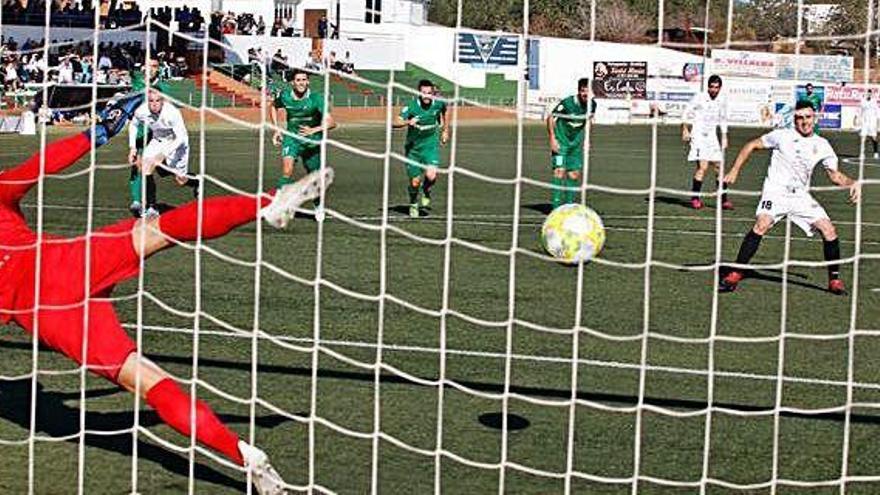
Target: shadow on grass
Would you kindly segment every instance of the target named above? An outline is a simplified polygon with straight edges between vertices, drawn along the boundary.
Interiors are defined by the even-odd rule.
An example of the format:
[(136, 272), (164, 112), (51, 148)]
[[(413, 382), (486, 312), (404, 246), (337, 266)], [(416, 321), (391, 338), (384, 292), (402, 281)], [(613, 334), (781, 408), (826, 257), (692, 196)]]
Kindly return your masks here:
[[(79, 433), (80, 408), (68, 406), (66, 402), (79, 400), (80, 392), (47, 391), (38, 382), (37, 387), (37, 399), (36, 432), (52, 437), (62, 437)], [(18, 425), (25, 430), (30, 430), (31, 380), (26, 378), (15, 380), (0, 380), (0, 417)], [(138, 440), (138, 457), (160, 465), (169, 471), (185, 478), (189, 475), (189, 466), (187, 458), (157, 445)], [(86, 429), (97, 431), (127, 430), (134, 424), (133, 411), (103, 412), (86, 410)], [(85, 445), (128, 456), (132, 454), (132, 434), (128, 431), (112, 435), (86, 435)], [(231, 488), (240, 492), (246, 492), (246, 483), (240, 479), (233, 478), (211, 467), (197, 462), (194, 467), (194, 476), (198, 480)], [(155, 412), (148, 410), (140, 413), (139, 424), (145, 427), (151, 427), (163, 423)], [(256, 424), (265, 427), (273, 427), (287, 420), (282, 416), (273, 414), (256, 418)], [(86, 390), (86, 398), (95, 398), (124, 392), (116, 387)], [(249, 423), (248, 416), (234, 415), (218, 415), (224, 423)], [(20, 347), (19, 343), (1, 342), (0, 347)], [(80, 440), (75, 437), (66, 441), (76, 444)]]

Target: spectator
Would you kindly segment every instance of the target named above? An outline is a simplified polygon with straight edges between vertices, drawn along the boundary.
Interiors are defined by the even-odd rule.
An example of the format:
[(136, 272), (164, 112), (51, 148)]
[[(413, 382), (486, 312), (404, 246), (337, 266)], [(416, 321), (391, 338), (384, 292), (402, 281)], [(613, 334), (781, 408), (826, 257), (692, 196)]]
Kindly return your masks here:
[(7, 91), (17, 91), (19, 88), (19, 77), (17, 68), (15, 63), (11, 58), (7, 63), (5, 67), (4, 76), (4, 84)]
[(346, 51), (344, 59), (342, 63), (342, 71), (350, 74), (354, 74), (354, 65), (350, 57), (350, 52)]
[(102, 71), (106, 71), (112, 69), (113, 65), (111, 60), (107, 53), (101, 53), (98, 63), (98, 70)]
[(338, 64), (335, 51), (331, 51), (326, 61), (326, 66), (332, 69), (336, 69), (338, 70), (337, 64)]
[(323, 39), (327, 37), (328, 23), (328, 19), (327, 21), (326, 15), (322, 14), (319, 20), (317, 25), (318, 35), (319, 38)]
[(288, 68), (288, 59), (282, 52), (280, 47), (273, 56), (271, 62), (270, 68), (272, 72), (278, 73), (282, 72)]
[(261, 17), (260, 15), (257, 25), (257, 29), (256, 34), (259, 35), (265, 35), (266, 25), (262, 15)]
[(74, 75), (73, 66), (71, 62), (70, 58), (65, 58), (62, 62), (58, 69), (58, 82), (61, 84), (69, 84), (74, 82)]
[(321, 63), (320, 58), (317, 51), (310, 52), (310, 56), (309, 60), (305, 63), (305, 69), (308, 70), (317, 72), (321, 71), (322, 67)]

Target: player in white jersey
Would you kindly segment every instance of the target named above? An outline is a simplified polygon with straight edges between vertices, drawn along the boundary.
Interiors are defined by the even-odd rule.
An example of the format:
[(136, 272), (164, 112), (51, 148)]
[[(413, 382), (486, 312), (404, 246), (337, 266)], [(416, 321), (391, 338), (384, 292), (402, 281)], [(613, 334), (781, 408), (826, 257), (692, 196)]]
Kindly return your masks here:
[[(153, 217), (159, 214), (156, 199), (156, 186), (153, 176), (154, 172), (161, 176), (174, 175), (177, 186), (188, 186), (193, 188), (194, 197), (198, 195), (198, 180), (188, 176), (189, 149), (188, 134), (181, 112), (172, 104), (166, 101), (160, 91), (150, 90), (147, 101), (135, 111), (129, 125), (129, 143), (130, 147), (129, 162), (139, 168), (145, 177), (146, 183), (146, 199), (143, 206), (136, 200), (130, 205), (130, 209), (135, 216)], [(151, 138), (144, 149), (140, 158), (136, 150), (138, 126), (142, 123), (147, 126), (151, 134)]]
[[(775, 130), (747, 143), (739, 153), (732, 168), (724, 179), (729, 184), (735, 183), (739, 173), (753, 151), (761, 149), (772, 149), (771, 160), (756, 213), (756, 222), (743, 240), (736, 259), (736, 264), (747, 265), (756, 252), (764, 235), (780, 220), (787, 216), (810, 237), (815, 229), (823, 236), (824, 258), (828, 261), (829, 291), (835, 294), (845, 294), (845, 286), (840, 277), (840, 248), (836, 230), (824, 209), (808, 192), (813, 169), (821, 163), (830, 181), (837, 185), (849, 187), (849, 201), (858, 202), (860, 195), (860, 184), (838, 170), (838, 158), (826, 139), (813, 133), (816, 112), (811, 102), (804, 100), (797, 102), (794, 115), (795, 128)], [(732, 292), (743, 277), (741, 269), (731, 270), (720, 282), (718, 292)]]
[[(704, 205), (699, 195), (702, 188), (703, 180), (711, 162), (718, 176), (723, 156), (728, 144), (727, 133), (728, 128), (727, 119), (727, 104), (726, 97), (720, 95), (723, 80), (717, 75), (711, 75), (708, 80), (707, 92), (695, 94), (685, 112), (685, 119), (682, 124), (682, 141), (691, 144), (688, 156), (688, 162), (696, 162), (692, 185), (692, 191), (694, 195), (691, 200), (691, 206), (695, 209), (701, 209)], [(726, 194), (722, 192), (721, 197), (723, 209), (733, 209), (733, 205)], [(720, 143), (716, 132), (720, 126), (721, 132), (721, 138)], [(719, 184), (719, 190), (723, 191), (723, 184)]]
[(861, 101), (859, 117), (860, 123), (860, 137), (867, 138), (872, 142), (873, 152), (873, 157), (876, 158), (880, 157), (878, 153), (878, 141), (877, 137), (878, 131), (878, 118), (880, 118), (880, 109), (876, 100), (872, 98), (872, 90), (868, 88), (865, 98)]

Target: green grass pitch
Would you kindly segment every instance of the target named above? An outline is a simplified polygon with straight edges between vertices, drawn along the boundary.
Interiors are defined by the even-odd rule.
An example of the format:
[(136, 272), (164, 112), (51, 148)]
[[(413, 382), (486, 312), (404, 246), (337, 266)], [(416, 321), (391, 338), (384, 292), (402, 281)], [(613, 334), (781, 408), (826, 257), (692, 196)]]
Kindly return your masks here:
[[(880, 476), (880, 365), (880, 219), (880, 185), (864, 187), (860, 251), (871, 256), (858, 262), (858, 300), (853, 304), (853, 264), (843, 266), (850, 296), (827, 294), (825, 268), (797, 266), (763, 270), (718, 300), (716, 325), (712, 326), (713, 272), (705, 269), (715, 258), (715, 208), (695, 212), (684, 205), (688, 197), (664, 189), (688, 190), (690, 173), (676, 126), (660, 127), (656, 139), (656, 186), (651, 259), (658, 263), (646, 270), (653, 131), (649, 126), (593, 127), (589, 183), (631, 192), (589, 190), (587, 202), (604, 217), (609, 235), (602, 262), (587, 265), (578, 291), (578, 270), (528, 255), (539, 252), (538, 232), (550, 191), (530, 181), (549, 182), (549, 160), (543, 126), (529, 125), (524, 128), (519, 210), (515, 208), (516, 127), (465, 125), (456, 130), (456, 160), (463, 172), (453, 176), (453, 203), (448, 202), (449, 177), (441, 177), (429, 215), (414, 221), (405, 216), (405, 176), (401, 162), (389, 162), (390, 207), (383, 278), (381, 256), (384, 161), (329, 147), (328, 160), (338, 173), (327, 204), (349, 220), (333, 215), (325, 223), (318, 267), (318, 225), (302, 217), (286, 232), (264, 227), (260, 253), (254, 223), (208, 245), (200, 254), (200, 292), (196, 294), (196, 251), (179, 246), (148, 260), (144, 278), (142, 351), (178, 377), (192, 377), (193, 327), (198, 324), (198, 379), (243, 400), (252, 396), (253, 324), (278, 340), (257, 339), (256, 439), (289, 483), (308, 484), (310, 433), (314, 442), (314, 482), (338, 493), (369, 493), (374, 460), (372, 432), (378, 423), (377, 479), (381, 493), (433, 492), (436, 466), (444, 493), (497, 493), (501, 455), (506, 455), (505, 486), (509, 493), (559, 493), (564, 487), (571, 416), (573, 420), (572, 492), (630, 494), (631, 484), (600, 482), (628, 478), (638, 469), (642, 493), (699, 493), (708, 427), (708, 478), (747, 486), (778, 479), (810, 483), (837, 480), (845, 469), (848, 476)], [(34, 467), (36, 493), (69, 493), (76, 490), (80, 377), (71, 361), (44, 349), (41, 353)], [(91, 375), (86, 382), (86, 493), (129, 493), (132, 474), (133, 396)], [(29, 336), (11, 325), (0, 330), (0, 493), (23, 493), (27, 490), (30, 384), (32, 357)], [(211, 177), (249, 192), (258, 189), (259, 137), (257, 131), (216, 127), (205, 130), (204, 169)], [(128, 215), (124, 137), (98, 152), (93, 203), (94, 225), (107, 224)], [(88, 174), (45, 181), (45, 230), (65, 236), (85, 232), (89, 199)], [(178, 493), (187, 490), (187, 456), (162, 448), (141, 432), (136, 466), (139, 493)], [(199, 493), (235, 493), (244, 490), (243, 476), (197, 453), (194, 486)], [(735, 194), (736, 211), (723, 213), (722, 257), (731, 261), (753, 217), (757, 196)], [(856, 212), (841, 190), (816, 193), (839, 229), (844, 257), (853, 256)], [(344, 125), (331, 136), (344, 144), (374, 152), (385, 150), (385, 127)], [(199, 386), (199, 392), (238, 433), (249, 435), (249, 408)], [(39, 139), (0, 135), (0, 166), (12, 166), (39, 148)], [(821, 242), (791, 227), (791, 260), (822, 261)], [(779, 264), (784, 255), (786, 224), (780, 224), (764, 241), (754, 263)], [(502, 411), (504, 396), (510, 412), (528, 420), (528, 427), (506, 434), (479, 421), (480, 416)], [(130, 324), (137, 320), (137, 282), (128, 282), (115, 289), (121, 319)], [(744, 171), (736, 191), (759, 191), (768, 156), (759, 152)], [(185, 447), (187, 443), (144, 407), (139, 423), (157, 436)], [(855, 134), (827, 134), (840, 155), (855, 155), (859, 147)], [(266, 139), (264, 184), (272, 185), (279, 174), (277, 154)], [(175, 205), (190, 199), (165, 179), (159, 183), (160, 198)], [(759, 130), (734, 130), (727, 156), (731, 162), (738, 148)], [(782, 487), (780, 493), (839, 493), (834, 486)], [(850, 482), (851, 493), (877, 493), (880, 481)], [(193, 130), (191, 168), (200, 167), (199, 133)], [(517, 232), (516, 258), (475, 248), (506, 251)], [(34, 220), (36, 195), (26, 198), (25, 215)], [(880, 178), (880, 166), (870, 165), (865, 177)], [(539, 477), (516, 466), (558, 474)], [(670, 488), (649, 479), (691, 484)], [(392, 149), (401, 151), (402, 134), (395, 134)], [(713, 483), (708, 493), (733, 492)], [(383, 282), (386, 296), (381, 318), (379, 300)], [(199, 322), (188, 316), (199, 304)], [(449, 228), (456, 242), (443, 244)], [(212, 183), (207, 194), (224, 192)], [(818, 171), (815, 183), (829, 185)], [(736, 493), (770, 493), (767, 488)]]

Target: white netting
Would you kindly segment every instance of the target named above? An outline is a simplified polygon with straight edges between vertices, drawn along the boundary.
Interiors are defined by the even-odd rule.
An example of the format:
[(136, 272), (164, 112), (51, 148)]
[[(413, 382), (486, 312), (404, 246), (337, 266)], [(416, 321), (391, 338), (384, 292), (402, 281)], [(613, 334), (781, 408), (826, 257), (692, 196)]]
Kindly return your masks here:
[[(135, 302), (137, 319), (125, 325), (135, 333), (140, 356), (146, 336), (190, 335), (192, 354), (187, 375), (171, 374), (196, 398), (205, 391), (227, 402), (248, 408), (246, 441), (259, 444), (258, 419), (261, 409), (307, 428), (304, 458), (275, 466), (296, 481), (289, 489), (321, 492), (382, 491), (383, 443), (432, 463), (431, 488), (437, 493), (446, 490), (452, 464), (497, 474), (497, 492), (528, 490), (521, 478), (559, 480), (564, 493), (586, 490), (581, 482), (604, 484), (635, 492), (648, 487), (698, 488), (701, 493), (720, 487), (741, 491), (798, 487), (838, 487), (842, 493), (853, 483), (880, 482), (880, 470), (851, 474), (852, 415), (877, 412), (870, 394), (880, 390), (880, 383), (856, 373), (857, 339), (880, 336), (860, 303), (865, 297), (861, 266), (880, 259), (875, 238), (864, 240), (862, 230), (880, 228), (863, 215), (870, 188), (880, 182), (867, 176), (865, 139), (853, 161), (867, 198), (855, 205), (854, 221), (834, 221), (852, 231), (841, 263), (850, 267), (850, 301), (847, 330), (823, 334), (789, 326), (791, 268), (823, 268), (829, 263), (792, 258), (791, 247), (807, 241), (793, 234), (790, 221), (765, 238), (782, 242), (782, 260), (740, 267), (782, 272), (778, 335), (720, 334), (718, 326), (725, 316), (718, 292), (696, 303), (711, 307), (706, 336), (692, 337), (654, 326), (657, 297), (683, 297), (657, 293), (652, 280), (661, 269), (697, 275), (710, 272), (712, 287), (719, 283), (723, 262), (731, 259), (729, 241), (751, 225), (749, 214), (725, 215), (719, 204), (712, 217), (688, 218), (688, 226), (665, 228), (682, 216), (657, 214), (660, 196), (687, 197), (691, 191), (662, 184), (659, 180), (664, 119), (654, 113), (639, 122), (651, 126), (644, 163), (649, 168), (647, 185), (623, 187), (591, 181), (599, 164), (592, 159), (594, 130), (587, 126), (580, 198), (616, 196), (648, 201), (643, 216), (603, 210), (612, 244), (615, 235), (638, 234), (644, 238), (644, 257), (614, 251), (593, 261), (598, 267), (643, 273), (641, 285), (626, 296), (642, 301), (640, 327), (626, 334), (592, 326), (586, 293), (589, 266), (576, 267), (572, 326), (549, 325), (541, 313), (521, 314), (517, 275), (533, 262), (552, 263), (552, 259), (524, 241), (524, 231), (537, 231), (543, 216), (524, 211), (524, 188), (551, 193), (548, 179), (531, 177), (524, 171), (528, 141), (527, 80), (516, 79), (516, 107), (489, 109), (509, 116), (508, 124), (515, 126), (513, 174), (489, 175), (477, 164), (460, 160), (460, 137), (470, 128), (458, 120), (463, 108), (481, 108), (481, 103), (462, 97), (458, 83), (448, 97), (452, 132), (448, 166), (439, 172), (445, 183), (446, 217), (417, 220), (442, 229), (442, 237), (433, 237), (392, 212), (392, 176), (407, 159), (395, 145), (392, 133), (396, 96), (417, 94), (414, 88), (396, 82), (393, 69), (387, 83), (324, 69), (322, 94), (328, 103), (334, 78), (368, 87), (383, 97), (381, 143), (362, 147), (328, 135), (321, 142), (321, 166), (332, 165), (345, 175), (345, 164), (328, 163), (329, 151), (381, 162), (381, 213), (335, 209), (331, 189), (325, 202), (327, 219), (317, 223), (314, 238), (314, 273), (307, 276), (264, 258), (264, 228), (256, 225), (254, 259), (244, 259), (202, 242), (176, 244), (194, 254), (194, 308), (185, 309), (147, 284), (148, 273), (141, 269), (135, 293), (109, 299), (117, 303)], [(87, 436), (132, 435), (130, 491), (143, 491), (139, 437), (187, 457), (186, 491), (195, 492), (199, 463), (238, 470), (230, 461), (196, 443), (195, 434), (187, 442), (171, 442), (142, 423), (139, 394), (133, 400), (134, 422), (130, 429), (87, 429), (87, 371), (84, 367), (62, 370), (40, 368), (38, 340), (32, 339), (30, 372), (8, 373), (0, 367), (0, 381), (30, 380), (29, 430), (26, 439), (0, 438), (0, 447), (27, 446), (28, 488), (35, 492), (39, 444), (77, 440), (77, 492), (88, 491)], [(266, 132), (279, 130), (268, 124), (269, 94), (261, 89), (257, 122), (209, 105), (209, 51), (234, 47), (193, 34), (177, 33), (176, 37), (201, 47), (200, 106), (168, 96), (177, 106), (198, 110), (198, 121), (188, 123), (199, 132), (198, 172), (204, 184), (235, 194), (254, 194), (266, 189)], [(789, 478), (780, 468), (783, 417), (836, 416), (842, 423), (839, 472), (820, 478)], [(720, 440), (713, 435), (717, 416), (772, 420), (769, 475), (764, 480), (744, 482), (719, 476), (712, 454)], [(647, 415), (674, 419), (703, 418), (699, 477), (657, 476), (648, 467)], [(631, 470), (624, 476), (582, 469), (578, 432), (584, 410), (632, 415), (631, 436), (617, 440), (632, 445)], [(367, 293), (324, 274), (323, 252), (333, 223), (378, 235), (377, 291)], [(520, 404), (564, 410), (564, 469), (545, 469), (538, 458), (532, 463), (512, 455), (510, 419)], [(321, 416), (322, 357), (368, 374), (373, 415), (367, 430), (356, 429)], [(383, 389), (389, 381), (437, 391), (432, 449), (405, 440), (383, 429)], [(389, 290), (391, 243), (399, 240), (442, 250), (440, 307)], [(258, 133), (256, 186), (246, 190), (212, 174), (207, 149), (208, 117), (236, 129)], [(253, 270), (253, 319), (248, 327), (203, 309), (203, 255), (237, 268)], [(506, 276), (499, 276), (493, 302), (506, 308), (501, 318), (460, 309), (453, 303), (455, 250), (507, 260)], [(461, 420), (448, 410), (451, 392), (497, 404), (500, 414), (498, 460), (459, 449), (461, 441), (446, 442)], [(291, 410), (278, 405), (282, 398), (261, 394), (260, 351), (263, 345), (295, 355), (308, 355), (308, 410)], [(270, 276), (312, 291), (313, 303), (310, 337), (265, 330), (263, 278)], [(369, 483), (356, 489), (319, 473), (319, 428), (370, 443)], [(37, 431), (39, 378), (78, 375), (78, 432), (55, 437)], [(217, 337), (249, 346), (249, 395), (230, 393), (224, 385), (201, 378), (200, 339)], [(336, 297), (375, 305), (378, 317), (374, 340), (323, 338), (328, 325), (322, 298)], [(787, 344), (805, 342), (845, 342), (846, 377), (816, 377), (787, 368)], [(56, 176), (63, 181), (88, 174), (88, 197), (75, 205), (48, 204), (41, 180), (34, 199), (35, 231), (42, 237), (45, 211), (86, 208), (86, 235), (93, 235), (93, 215), (104, 207), (95, 204), (95, 173), (129, 167), (125, 164), (104, 164), (92, 150), (87, 170)], [(802, 0), (797, 2), (797, 35), (774, 43), (793, 45), (797, 80), (802, 43), (847, 40), (864, 41), (863, 84), (869, 84), (873, 36), (877, 34), (874, 3), (868, 1), (863, 31), (833, 35), (804, 36)], [(385, 341), (389, 304), (438, 322), (437, 346), (400, 344)], [(775, 371), (763, 373), (718, 369), (716, 346), (728, 344), (776, 344)], [(458, 181), (513, 188), (511, 212), (484, 214), (459, 210)], [(711, 260), (686, 265), (655, 258), (661, 235), (708, 237), (714, 240)], [(569, 387), (562, 396), (537, 392), (517, 380), (516, 363), (566, 365)], [(727, 379), (775, 385), (770, 407), (741, 407), (716, 400), (716, 383)], [(631, 371), (636, 377), (632, 403), (589, 393), (583, 375), (587, 369)], [(726, 41), (714, 47), (705, 35), (701, 44), (664, 42), (664, 1), (657, 3), (657, 45), (699, 50), (706, 65), (711, 49), (749, 48), (769, 45), (771, 40), (739, 41), (733, 40), (735, 1), (727, 5)], [(706, 387), (696, 406), (689, 396), (655, 401), (648, 387), (650, 373), (704, 378)], [(493, 387), (449, 377), (448, 359), (461, 357), (503, 362), (502, 382)], [(487, 351), (450, 346), (448, 331), (452, 321), (504, 333), (502, 349)], [(707, 359), (703, 367), (652, 364), (651, 351), (656, 345), (705, 346)], [(787, 386), (813, 386), (844, 391), (845, 400), (822, 407), (793, 407), (786, 402)], [(517, 332), (529, 332), (549, 338), (570, 337), (570, 354), (557, 356), (518, 351)], [(637, 344), (636, 360), (583, 357), (587, 339), (610, 344)], [(501, 34), (518, 38), (518, 72), (526, 74), (531, 14), (529, 0), (523, 0), (521, 32)], [(416, 374), (386, 359), (386, 353), (402, 353), (436, 361), (436, 373)], [(509, 229), (509, 243), (488, 243), (457, 232), (460, 226)], [(174, 317), (193, 319), (191, 327), (151, 324), (144, 314), (148, 305)], [(69, 42), (51, 43), (50, 4), (46, 4), (43, 57)], [(92, 42), (94, 60), (98, 61), (102, 20), (96, 9)], [(589, 40), (596, 43), (596, 11), (603, 6), (589, 1)], [(148, 17), (144, 26), (145, 40), (168, 25)], [(756, 190), (734, 190), (735, 197), (751, 201), (761, 194)], [(99, 108), (98, 83), (93, 80), (90, 113)], [(463, 2), (458, 1), (455, 30), (463, 31)], [(263, 57), (260, 88), (268, 88), (270, 75)], [(46, 150), (47, 126), (40, 126), (40, 150)], [(812, 187), (813, 192), (842, 192), (840, 187)], [(710, 28), (710, 2), (706, 0), (704, 27)], [(43, 101), (49, 101), (50, 85), (40, 85)], [(275, 450), (268, 452), (272, 458), (291, 460)], [(711, 230), (693, 230), (698, 223), (711, 224)], [(146, 42), (146, 61), (153, 57), (151, 43)], [(358, 351), (371, 351), (374, 359), (363, 359)], [(724, 229), (733, 222), (736, 232)]]

